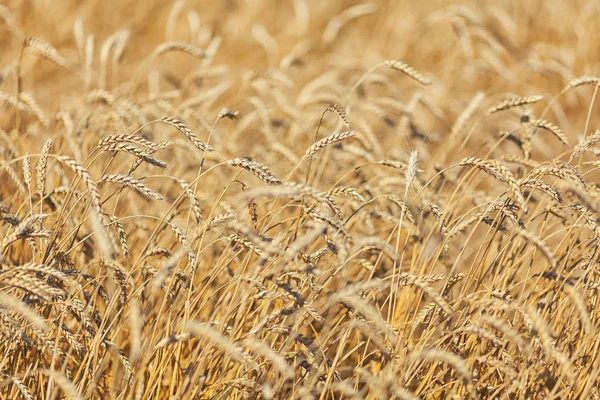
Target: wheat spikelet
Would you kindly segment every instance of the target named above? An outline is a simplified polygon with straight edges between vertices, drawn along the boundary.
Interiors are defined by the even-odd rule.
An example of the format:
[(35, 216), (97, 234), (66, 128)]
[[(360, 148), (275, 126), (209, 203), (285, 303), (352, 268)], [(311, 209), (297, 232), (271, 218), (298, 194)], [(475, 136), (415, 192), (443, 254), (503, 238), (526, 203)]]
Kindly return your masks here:
[(586, 182), (579, 172), (568, 163), (563, 163), (561, 164), (545, 164), (541, 165), (530, 172), (529, 176), (538, 178), (545, 175), (551, 175), (559, 178), (568, 182), (573, 182), (579, 184), (583, 189), (587, 186)]
[(250, 172), (264, 182), (271, 185), (280, 185), (282, 184), (281, 180), (273, 175), (269, 169), (269, 168), (259, 163), (246, 158), (235, 158), (227, 162), (229, 165), (242, 168)]
[(431, 80), (427, 78), (419, 72), (410, 66), (403, 62), (395, 60), (386, 60), (384, 63), (385, 66), (402, 72), (416, 81), (423, 85), (427, 86), (431, 84)]
[(183, 230), (176, 225), (172, 223), (167, 223), (172, 230), (175, 234), (177, 239), (182, 246), (187, 250), (189, 264), (193, 271), (196, 268), (197, 258), (188, 240), (187, 236)]
[(207, 144), (201, 141), (191, 129), (181, 120), (170, 117), (164, 117), (159, 120), (168, 125), (172, 126), (185, 135), (198, 149), (202, 151), (210, 152), (214, 151), (214, 148)]
[(27, 400), (34, 400), (34, 398), (32, 394), (27, 387), (22, 381), (22, 380), (17, 377), (13, 376), (8, 378), (12, 381), (15, 386), (19, 391), (22, 397)]
[(119, 218), (113, 215), (109, 215), (108, 218), (115, 226), (117, 231), (120, 246), (124, 258), (128, 258), (130, 254), (129, 247), (127, 240), (127, 235), (123, 225)]
[(570, 161), (582, 155), (591, 147), (600, 142), (600, 130), (596, 130), (593, 134), (588, 136), (580, 143), (576, 145), (572, 154), (570, 157)]
[(202, 220), (202, 211), (198, 200), (192, 190), (189, 184), (183, 180), (179, 179), (178, 181), (180, 185), (184, 191), (189, 201), (197, 223), (200, 223)]
[(328, 136), (318, 141), (313, 144), (307, 149), (303, 158), (308, 158), (327, 147), (335, 144), (344, 140), (352, 137), (356, 135), (356, 132), (352, 131), (345, 131)]
[(559, 203), (564, 203), (561, 195), (549, 185), (542, 181), (538, 179), (527, 178), (519, 182), (521, 187), (529, 187), (537, 189), (545, 193), (549, 196), (555, 201)]
[(487, 115), (517, 107), (534, 103), (538, 102), (543, 100), (544, 96), (538, 95), (531, 95), (533, 96), (516, 97), (510, 98), (506, 100), (500, 101), (496, 103), (487, 110)]
[(131, 188), (156, 200), (163, 200), (163, 197), (158, 193), (150, 188), (146, 185), (140, 181), (127, 175), (115, 174), (108, 174), (103, 176), (100, 180), (100, 182), (107, 182), (118, 183)]
[(99, 142), (96, 147), (105, 149), (109, 148), (113, 145), (117, 145), (120, 143), (129, 143), (144, 148), (148, 152), (154, 152), (159, 150), (164, 149), (170, 146), (170, 142), (166, 142), (157, 144), (144, 138), (140, 136), (128, 134), (119, 134), (117, 135), (112, 135), (103, 137)]
[(129, 359), (123, 350), (117, 345), (113, 342), (106, 339), (101, 343), (109, 349), (113, 350), (115, 352), (120, 363), (125, 369), (126, 385), (130, 386), (133, 373), (133, 369), (129, 360)]
[(206, 221), (205, 225), (202, 230), (205, 231), (209, 231), (229, 221), (234, 218), (234, 214), (232, 212), (228, 211), (226, 212), (218, 215), (214, 217), (209, 221)]
[(324, 112), (330, 111), (335, 113), (346, 126), (349, 131), (350, 129), (350, 119), (345, 109), (341, 106), (335, 103), (331, 103)]
[(217, 116), (217, 119), (227, 118), (233, 120), (237, 120), (239, 117), (239, 113), (238, 111), (234, 111), (227, 107), (223, 107), (220, 111)]
[[(252, 249), (258, 250), (256, 253), (262, 256), (263, 251), (269, 254), (285, 255), (285, 251), (272, 241), (272, 239), (267, 238), (255, 233), (249, 228), (240, 222), (233, 219), (228, 221), (227, 222), (227, 227), (238, 234), (232, 238), (239, 241), (245, 246)], [(266, 259), (269, 256), (265, 256)]]
[(114, 280), (117, 284), (120, 289), (120, 300), (121, 306), (125, 305), (128, 301), (129, 295), (130, 282), (128, 280), (128, 275), (126, 271), (123, 266), (113, 260), (103, 260), (103, 263), (107, 268), (110, 272)]
[(474, 166), (480, 169), (501, 181), (508, 184), (511, 192), (516, 199), (521, 209), (526, 210), (525, 200), (521, 191), (518, 183), (514, 176), (506, 167), (496, 160), (484, 161), (475, 157), (467, 157), (457, 164), (461, 166)]
[(561, 93), (564, 93), (574, 88), (584, 85), (598, 85), (600, 82), (600, 78), (592, 76), (581, 76), (583, 77), (576, 78), (570, 81), (567, 85), (562, 91)]
[(564, 144), (568, 146), (570, 145), (567, 137), (562, 130), (555, 125), (548, 121), (539, 119), (529, 121), (529, 125), (547, 130), (551, 132)]
[(46, 59), (57, 65), (66, 69), (70, 69), (70, 64), (68, 60), (61, 56), (53, 46), (47, 42), (41, 39), (33, 37), (28, 37), (24, 43), (24, 48), (34, 54), (38, 56)]
[(23, 180), (25, 183), (28, 189), (31, 190), (32, 176), (32, 171), (31, 158), (27, 152), (23, 157)]
[(365, 202), (365, 199), (355, 188), (351, 187), (338, 187), (333, 189), (328, 192), (329, 195), (334, 196), (343, 195), (351, 197), (361, 202)]
[(161, 256), (167, 258), (171, 257), (172, 253), (166, 248), (161, 246), (155, 246), (149, 249), (148, 249), (144, 255), (144, 258), (156, 256)]
[(47, 173), (48, 155), (52, 147), (53, 143), (53, 139), (49, 138), (44, 144), (42, 151), (42, 155), (39, 160), (36, 168), (37, 172), (37, 189), (41, 200), (44, 196)]
[(104, 146), (105, 151), (122, 151), (134, 155), (139, 160), (158, 167), (164, 169), (167, 167), (167, 164), (163, 161), (154, 157), (149, 153), (143, 150), (136, 146), (126, 142), (121, 142), (117, 143), (112, 143)]
[(86, 89), (90, 89), (92, 85), (93, 71), (94, 54), (95, 44), (95, 40), (94, 35), (91, 34), (86, 37), (83, 54), (84, 74), (84, 84)]
[(151, 53), (146, 62), (147, 64), (151, 63), (153, 59), (159, 56), (167, 53), (176, 51), (178, 52), (182, 52), (196, 58), (200, 58), (201, 59), (207, 57), (207, 52), (189, 43), (181, 41), (171, 41), (169, 42), (165, 42), (156, 47), (152, 53)]
[(387, 198), (391, 200), (393, 202), (400, 207), (403, 216), (406, 216), (407, 220), (412, 224), (416, 224), (416, 220), (414, 216), (404, 201), (403, 201), (396, 195), (388, 195)]
[(408, 168), (408, 164), (399, 161), (391, 160), (381, 160), (383, 161), (379, 161), (379, 164), (393, 168), (402, 170), (406, 171)]
[(405, 194), (405, 198), (408, 194), (408, 191), (416, 176), (418, 171), (417, 165), (418, 157), (418, 151), (412, 151), (410, 154), (407, 168), (405, 172), (406, 185)]

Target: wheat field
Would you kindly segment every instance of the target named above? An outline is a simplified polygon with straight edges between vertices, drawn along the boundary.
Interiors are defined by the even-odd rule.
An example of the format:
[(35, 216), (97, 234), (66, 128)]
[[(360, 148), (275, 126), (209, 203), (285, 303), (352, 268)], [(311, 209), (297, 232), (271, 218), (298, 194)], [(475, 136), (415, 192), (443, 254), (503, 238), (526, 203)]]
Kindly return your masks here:
[(600, 121), (597, 95), (600, 87), (600, 4), (594, 0), (402, 1), (232, 0), (224, 1), (2, 0), (0, 16), (0, 397), (18, 399), (599, 399), (600, 375), (600, 202)]

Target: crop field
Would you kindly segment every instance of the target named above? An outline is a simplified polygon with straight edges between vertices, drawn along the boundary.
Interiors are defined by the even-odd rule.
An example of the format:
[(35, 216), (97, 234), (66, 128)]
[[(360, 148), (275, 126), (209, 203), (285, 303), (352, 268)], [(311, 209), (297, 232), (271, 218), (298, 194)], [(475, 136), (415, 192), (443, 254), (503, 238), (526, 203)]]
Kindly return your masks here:
[(408, 1), (226, 0), (0, 0), (0, 399), (600, 399), (600, 46), (600, 3), (595, 0)]

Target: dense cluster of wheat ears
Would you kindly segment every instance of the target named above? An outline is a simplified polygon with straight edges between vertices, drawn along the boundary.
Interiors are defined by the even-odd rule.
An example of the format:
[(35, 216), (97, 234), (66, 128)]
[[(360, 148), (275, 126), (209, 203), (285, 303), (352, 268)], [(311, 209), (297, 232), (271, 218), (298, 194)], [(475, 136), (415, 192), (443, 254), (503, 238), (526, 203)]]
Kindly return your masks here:
[(49, 399), (65, 398), (185, 399), (463, 399), (600, 399), (600, 183), (600, 121), (598, 117), (600, 5), (595, 1), (560, 1), (432, 2), (272, 0), (189, 1), (6, 1), (0, 5), (0, 398)]

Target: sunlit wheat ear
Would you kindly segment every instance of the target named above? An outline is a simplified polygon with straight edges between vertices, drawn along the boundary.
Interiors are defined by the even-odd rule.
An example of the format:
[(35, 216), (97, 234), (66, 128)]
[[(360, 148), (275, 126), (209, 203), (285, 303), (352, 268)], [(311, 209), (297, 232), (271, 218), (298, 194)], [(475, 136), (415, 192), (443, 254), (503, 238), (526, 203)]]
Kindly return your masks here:
[(246, 158), (235, 158), (227, 162), (229, 165), (242, 168), (250, 172), (264, 182), (271, 185), (280, 185), (283, 183), (280, 179), (273, 175), (269, 168), (257, 162), (250, 160)]
[(160, 194), (155, 191), (151, 189), (146, 185), (140, 181), (127, 175), (115, 174), (108, 174), (103, 176), (100, 180), (100, 182), (107, 182), (118, 183), (131, 188), (135, 189), (135, 190), (156, 200), (163, 200), (163, 198)]
[(42, 155), (39, 160), (36, 168), (37, 172), (37, 188), (40, 198), (44, 197), (46, 182), (47, 175), (48, 155), (52, 147), (53, 143), (53, 139), (49, 138), (44, 144), (42, 151)]
[(561, 94), (563, 94), (568, 91), (574, 88), (585, 85), (596, 85), (600, 84), (600, 79), (599, 77), (591, 76), (583, 76), (578, 78), (577, 78), (570, 81), (567, 85), (562, 91)]
[(555, 125), (548, 121), (539, 119), (528, 122), (531, 126), (544, 129), (550, 131), (555, 136), (564, 144), (568, 146), (570, 145), (569, 141), (567, 137), (562, 130)]
[(341, 106), (337, 104), (333, 103), (327, 107), (326, 111), (330, 111), (335, 113), (346, 126), (349, 131), (350, 129), (351, 124), (350, 119), (345, 109)]
[(395, 60), (385, 60), (385, 66), (402, 72), (416, 81), (423, 85), (427, 86), (431, 84), (431, 80), (412, 67), (403, 62)]
[(24, 49), (29, 52), (45, 59), (57, 65), (66, 69), (70, 69), (70, 62), (59, 54), (53, 46), (47, 42), (41, 39), (33, 37), (30, 37), (25, 40), (24, 45)]
[(307, 149), (303, 158), (308, 158), (318, 152), (325, 148), (347, 139), (352, 137), (356, 135), (356, 132), (352, 131), (346, 131), (344, 132), (336, 133), (322, 139), (312, 145)]
[(151, 165), (156, 166), (163, 169), (167, 168), (167, 164), (163, 161), (159, 159), (154, 157), (148, 152), (132, 144), (125, 142), (107, 144), (104, 148), (105, 151), (120, 151), (134, 155), (138, 159), (140, 163), (145, 162)]
[(119, 134), (117, 135), (112, 135), (103, 137), (97, 144), (96, 148), (101, 148), (106, 149), (113, 145), (121, 143), (128, 143), (139, 146), (150, 152), (158, 151), (169, 147), (171, 144), (169, 141), (161, 143), (155, 143), (144, 138), (140, 136), (128, 134)]
[(532, 178), (527, 178), (518, 182), (521, 187), (528, 187), (537, 189), (547, 194), (551, 198), (558, 203), (563, 203), (563, 199), (559, 192), (554, 189), (549, 185), (542, 181), (538, 179)]
[(459, 162), (457, 165), (462, 166), (474, 166), (482, 170), (488, 174), (501, 181), (507, 183), (511, 192), (516, 199), (521, 209), (527, 210), (525, 200), (518, 183), (513, 174), (508, 169), (508, 168), (496, 160), (484, 161), (475, 157), (468, 157)]
[(588, 136), (580, 143), (576, 145), (572, 154), (570, 157), (570, 160), (577, 158), (584, 154), (589, 149), (600, 141), (600, 129)]
[(360, 194), (356, 188), (350, 187), (338, 187), (333, 189), (328, 192), (329, 195), (334, 196), (342, 195), (354, 198), (360, 202), (364, 202), (365, 198)]
[(202, 220), (202, 210), (200, 204), (193, 191), (190, 185), (183, 180), (179, 179), (178, 181), (180, 185), (184, 191), (191, 205), (192, 210), (197, 223), (200, 223)]
[(161, 55), (171, 52), (182, 52), (196, 58), (203, 58), (206, 56), (206, 52), (198, 47), (186, 42), (178, 41), (172, 41), (163, 43), (156, 47), (152, 53), (148, 57), (145, 61), (146, 65), (150, 64), (155, 58)]
[(517, 107), (535, 103), (540, 101), (544, 99), (544, 96), (538, 95), (531, 95), (533, 96), (516, 97), (510, 98), (506, 100), (500, 101), (496, 103), (487, 110), (487, 115)]
[(217, 119), (227, 118), (233, 120), (237, 120), (239, 117), (239, 111), (234, 111), (227, 107), (223, 107), (225, 108), (222, 108), (217, 117)]
[(185, 135), (199, 150), (213, 152), (214, 148), (200, 140), (192, 130), (182, 121), (178, 119), (170, 117), (163, 117), (160, 121), (168, 125), (172, 126)]
[(32, 176), (32, 171), (31, 158), (27, 152), (23, 157), (23, 179), (28, 189), (31, 190)]

